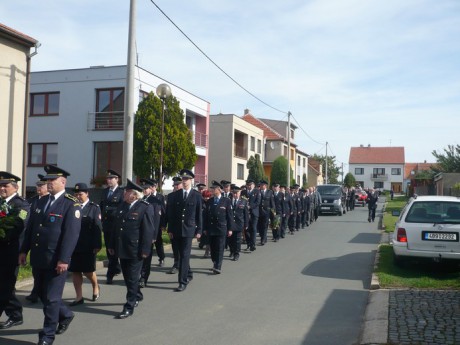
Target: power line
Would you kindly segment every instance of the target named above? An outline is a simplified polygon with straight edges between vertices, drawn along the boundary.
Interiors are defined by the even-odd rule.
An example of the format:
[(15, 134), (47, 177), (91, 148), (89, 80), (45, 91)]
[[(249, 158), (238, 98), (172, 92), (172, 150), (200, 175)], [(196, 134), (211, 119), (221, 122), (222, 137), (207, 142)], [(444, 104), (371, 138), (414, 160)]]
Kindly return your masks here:
[(325, 145), (325, 143), (322, 143), (314, 139), (304, 130), (300, 124), (292, 114), (291, 115), (296, 123), (297, 123), (298, 126), (307, 137), (314, 142), (320, 145)]
[(204, 56), (233, 82), (247, 93), (257, 100), (270, 108), (283, 114), (287, 114), (287, 112), (279, 109), (267, 103), (258, 97), (243, 86), (226, 72), (203, 51), (182, 29), (181, 30), (178, 26), (156, 3), (152, 0), (150, 0), (155, 7), (178, 29), (187, 40), (195, 46), (195, 48), (199, 50)]

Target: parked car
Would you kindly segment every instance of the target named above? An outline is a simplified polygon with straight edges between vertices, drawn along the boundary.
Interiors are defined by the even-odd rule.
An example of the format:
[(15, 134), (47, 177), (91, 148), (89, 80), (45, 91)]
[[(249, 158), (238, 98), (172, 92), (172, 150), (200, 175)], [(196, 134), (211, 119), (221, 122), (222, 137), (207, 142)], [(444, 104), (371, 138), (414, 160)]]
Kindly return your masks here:
[(395, 263), (400, 264), (406, 257), (430, 258), (436, 261), (440, 261), (443, 259), (455, 259), (460, 260), (460, 198), (443, 196), (421, 196), (410, 199), (403, 209), (395, 226), (395, 230), (392, 236), (392, 241)]
[(342, 202), (342, 186), (333, 184), (327, 184), (323, 185), (318, 185), (317, 190), (321, 197), (321, 202), (319, 210), (320, 214), (327, 213), (338, 214), (336, 215), (342, 216), (344, 212), (344, 205)]
[(364, 191), (358, 191), (358, 189), (355, 193), (355, 206), (358, 205), (362, 205), (363, 208), (366, 204), (367, 200), (367, 193)]

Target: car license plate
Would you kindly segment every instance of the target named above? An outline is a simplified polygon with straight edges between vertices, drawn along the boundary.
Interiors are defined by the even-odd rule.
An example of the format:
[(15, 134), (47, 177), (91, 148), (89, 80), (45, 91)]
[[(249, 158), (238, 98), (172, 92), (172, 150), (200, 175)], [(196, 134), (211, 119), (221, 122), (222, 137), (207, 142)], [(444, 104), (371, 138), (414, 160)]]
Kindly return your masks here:
[(321, 207), (321, 210), (330, 210), (330, 208), (328, 207)]
[(454, 241), (458, 242), (459, 241), (458, 237), (458, 233), (448, 232), (433, 232), (423, 231), (422, 234), (422, 238), (423, 240), (432, 241)]

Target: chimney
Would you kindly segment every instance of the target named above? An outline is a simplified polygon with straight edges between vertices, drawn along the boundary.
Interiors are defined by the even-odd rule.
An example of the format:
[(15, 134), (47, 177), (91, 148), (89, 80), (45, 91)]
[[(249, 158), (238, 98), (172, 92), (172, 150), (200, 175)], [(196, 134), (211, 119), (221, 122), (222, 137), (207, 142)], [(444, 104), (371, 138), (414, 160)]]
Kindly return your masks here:
[(244, 115), (250, 114), (250, 109), (246, 109), (248, 108), (244, 109)]
[(368, 144), (368, 148), (372, 147), (370, 146), (372, 145)]
[(363, 144), (360, 144), (360, 147), (363, 148), (364, 147)]

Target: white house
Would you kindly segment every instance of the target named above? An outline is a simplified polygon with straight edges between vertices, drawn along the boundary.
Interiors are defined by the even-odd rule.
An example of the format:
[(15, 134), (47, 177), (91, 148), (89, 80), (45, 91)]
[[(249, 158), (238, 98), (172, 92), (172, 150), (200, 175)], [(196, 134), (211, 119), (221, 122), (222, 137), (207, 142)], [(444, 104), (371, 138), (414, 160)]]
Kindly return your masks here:
[[(126, 84), (126, 66), (98, 66), (89, 68), (36, 72), (31, 73), (30, 104), (27, 168), (29, 177), (27, 185), (33, 185), (36, 175), (43, 172), (43, 166), (47, 164), (55, 164), (70, 172), (69, 185), (79, 182), (87, 183), (104, 175), (105, 170), (109, 168), (122, 172), (122, 160), (124, 133), (124, 91)], [(144, 93), (155, 92), (157, 86), (165, 82), (170, 85), (172, 93), (179, 101), (185, 115), (185, 120), (194, 137), (198, 159), (194, 168), (197, 181), (206, 182), (208, 166), (208, 136), (210, 103), (139, 67), (135, 69), (135, 86), (141, 100)], [(171, 188), (171, 183), (167, 181), (165, 189)]]

